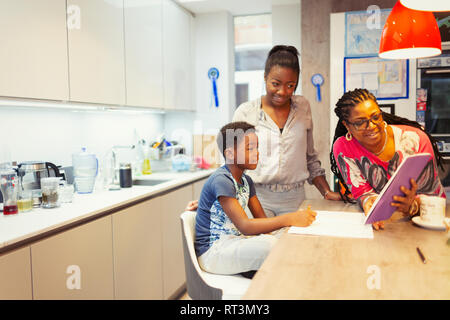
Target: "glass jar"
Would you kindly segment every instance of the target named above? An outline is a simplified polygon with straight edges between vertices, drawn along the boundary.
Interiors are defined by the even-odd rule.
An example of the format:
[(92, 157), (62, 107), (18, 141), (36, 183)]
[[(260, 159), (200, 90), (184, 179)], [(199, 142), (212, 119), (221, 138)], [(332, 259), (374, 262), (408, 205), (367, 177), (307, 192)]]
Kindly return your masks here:
[(54, 208), (59, 206), (59, 184), (60, 178), (56, 177), (49, 177), (45, 178), (41, 178), (42, 201), (41, 207), (44, 208)]

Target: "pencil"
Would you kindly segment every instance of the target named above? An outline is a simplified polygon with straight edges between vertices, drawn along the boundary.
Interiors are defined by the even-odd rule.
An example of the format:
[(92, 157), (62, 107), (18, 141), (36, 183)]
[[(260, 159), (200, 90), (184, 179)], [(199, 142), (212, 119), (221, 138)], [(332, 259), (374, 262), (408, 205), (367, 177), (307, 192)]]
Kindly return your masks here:
[(426, 264), (427, 262), (427, 261), (419, 247), (416, 247), (416, 249), (423, 263)]

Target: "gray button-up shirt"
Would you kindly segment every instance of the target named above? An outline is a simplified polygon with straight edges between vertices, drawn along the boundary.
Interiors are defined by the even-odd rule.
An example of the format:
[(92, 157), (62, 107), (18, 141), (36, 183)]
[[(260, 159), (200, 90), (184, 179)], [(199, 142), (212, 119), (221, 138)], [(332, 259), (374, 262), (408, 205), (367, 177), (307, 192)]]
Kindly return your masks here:
[(252, 178), (255, 184), (267, 185), (274, 191), (286, 191), (303, 184), (306, 179), (311, 185), (313, 180), (316, 176), (325, 175), (325, 171), (322, 167), (318, 158), (318, 154), (314, 148), (313, 135), (313, 126), (309, 102), (302, 96), (292, 96), (291, 101), (291, 107), (289, 115), (284, 127), (282, 133), (275, 122), (262, 110), (261, 98), (241, 104), (234, 113), (233, 121), (245, 121), (255, 126), (259, 144), (259, 161), (256, 169), (247, 171), (246, 174)]

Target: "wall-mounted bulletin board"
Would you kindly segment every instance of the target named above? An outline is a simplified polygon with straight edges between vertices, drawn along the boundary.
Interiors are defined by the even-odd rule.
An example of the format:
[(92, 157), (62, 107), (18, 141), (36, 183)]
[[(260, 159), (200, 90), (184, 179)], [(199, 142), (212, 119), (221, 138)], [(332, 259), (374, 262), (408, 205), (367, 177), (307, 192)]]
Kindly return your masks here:
[(375, 95), (378, 100), (389, 99), (409, 99), (409, 60), (392, 60), (382, 59), (376, 56), (368, 56), (364, 57), (344, 57), (344, 92), (358, 88), (363, 88), (368, 90)]
[(386, 21), (392, 9), (384, 9), (375, 11), (369, 10), (370, 6), (367, 11), (362, 11), (346, 12), (345, 17), (345, 57), (351, 57), (377, 55), (379, 50), (382, 31)]

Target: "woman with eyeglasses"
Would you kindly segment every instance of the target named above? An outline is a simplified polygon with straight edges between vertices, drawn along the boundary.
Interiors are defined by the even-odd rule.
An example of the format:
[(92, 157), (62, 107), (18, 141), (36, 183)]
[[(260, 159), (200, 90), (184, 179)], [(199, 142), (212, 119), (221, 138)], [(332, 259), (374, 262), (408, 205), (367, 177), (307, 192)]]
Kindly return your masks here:
[[(376, 198), (404, 158), (412, 154), (421, 153), (428, 153), (434, 156), (433, 161), (429, 162), (420, 174), (416, 182), (411, 178), (411, 188), (402, 187), (403, 196), (394, 196), (392, 205), (405, 215), (416, 215), (420, 207), (420, 201), (416, 194), (427, 194), (445, 197), (444, 189), (439, 179), (438, 174), (437, 164), (441, 165), (441, 157), (434, 139), (416, 122), (387, 113), (382, 112), (377, 103), (375, 96), (365, 89), (357, 89), (346, 92), (339, 100), (334, 111), (339, 119), (335, 132), (332, 149), (330, 154), (331, 168), (346, 189), (343, 195), (344, 201), (351, 201), (350, 194), (367, 214)], [(384, 229), (384, 222), (380, 221), (373, 224), (374, 229)]]

